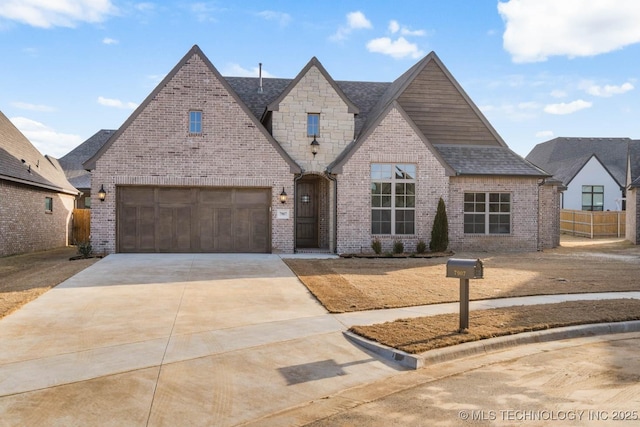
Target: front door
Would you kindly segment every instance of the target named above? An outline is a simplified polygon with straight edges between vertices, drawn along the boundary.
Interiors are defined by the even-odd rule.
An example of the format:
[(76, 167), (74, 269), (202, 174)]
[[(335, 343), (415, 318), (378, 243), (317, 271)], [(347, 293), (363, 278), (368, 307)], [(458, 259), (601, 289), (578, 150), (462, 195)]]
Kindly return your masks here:
[(296, 247), (301, 248), (318, 248), (318, 178), (304, 179), (297, 182), (296, 201)]

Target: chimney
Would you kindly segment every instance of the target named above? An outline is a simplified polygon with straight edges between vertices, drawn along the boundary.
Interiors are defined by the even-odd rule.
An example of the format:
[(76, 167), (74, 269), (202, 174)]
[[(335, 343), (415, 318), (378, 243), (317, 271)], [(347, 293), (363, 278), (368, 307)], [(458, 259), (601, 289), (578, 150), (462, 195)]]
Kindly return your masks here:
[(262, 73), (262, 64), (260, 61), (259, 66), (259, 86), (258, 93), (263, 93)]

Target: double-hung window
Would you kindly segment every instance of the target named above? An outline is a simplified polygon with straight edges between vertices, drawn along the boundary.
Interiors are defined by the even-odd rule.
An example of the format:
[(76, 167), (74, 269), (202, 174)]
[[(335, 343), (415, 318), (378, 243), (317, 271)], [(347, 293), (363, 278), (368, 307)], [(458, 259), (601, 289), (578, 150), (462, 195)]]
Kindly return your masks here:
[(371, 230), (372, 234), (403, 235), (415, 234), (415, 188), (416, 166), (412, 164), (371, 164)]
[(189, 111), (189, 134), (198, 135), (202, 134), (202, 111), (191, 110), (193, 111)]
[(603, 211), (604, 203), (604, 186), (600, 186), (582, 185), (582, 210), (589, 211)]
[(510, 234), (511, 230), (511, 193), (493, 193), (477, 192), (477, 193), (464, 193), (464, 234)]
[(319, 131), (319, 126), (320, 114), (316, 113), (309, 113), (307, 116), (307, 137), (316, 137), (320, 136)]

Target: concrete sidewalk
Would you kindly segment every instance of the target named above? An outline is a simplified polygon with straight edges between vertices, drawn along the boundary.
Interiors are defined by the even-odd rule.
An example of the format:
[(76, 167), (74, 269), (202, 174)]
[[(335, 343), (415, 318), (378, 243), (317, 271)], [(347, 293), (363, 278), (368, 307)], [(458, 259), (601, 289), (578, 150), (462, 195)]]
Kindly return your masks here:
[[(154, 254), (118, 255), (107, 257), (0, 321), (0, 425), (237, 425), (348, 389), (394, 376), (405, 368), (354, 345), (342, 335), (349, 326), (382, 322), (399, 318), (458, 312), (458, 303), (334, 315), (327, 313), (277, 255)], [(640, 298), (639, 292), (606, 294), (560, 295), (472, 302), (471, 309), (594, 298)]]

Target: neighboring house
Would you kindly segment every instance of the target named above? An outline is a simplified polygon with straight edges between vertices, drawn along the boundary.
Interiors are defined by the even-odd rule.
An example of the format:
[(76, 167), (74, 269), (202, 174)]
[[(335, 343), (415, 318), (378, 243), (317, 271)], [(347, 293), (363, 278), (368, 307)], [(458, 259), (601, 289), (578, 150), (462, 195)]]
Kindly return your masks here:
[(624, 205), (627, 171), (627, 161), (630, 138), (570, 138), (560, 137), (538, 144), (525, 158), (532, 163), (550, 173), (566, 187), (562, 197), (562, 209), (595, 211), (618, 210), (624, 210)]
[(627, 200), (626, 205), (627, 209), (626, 218), (626, 239), (635, 244), (640, 244), (640, 140), (632, 140), (629, 144), (629, 151), (627, 173)]
[(43, 156), (30, 142), (9, 120), (4, 114), (0, 111), (0, 256), (50, 249), (67, 245), (71, 214), (78, 191), (68, 182), (57, 160), (48, 156)]
[(64, 171), (65, 175), (71, 184), (81, 192), (76, 201), (75, 207), (79, 209), (87, 209), (91, 207), (91, 173), (83, 168), (83, 163), (93, 156), (107, 141), (115, 132), (115, 130), (106, 130), (104, 129), (99, 131), (64, 156), (59, 159), (59, 162)]
[[(434, 53), (429, 54), (392, 83), (336, 82), (315, 57), (292, 79), (222, 77), (198, 46), (193, 47), (84, 167), (92, 171), (92, 244), (99, 252), (265, 252), (324, 251), (341, 253), (371, 251), (371, 241), (378, 237), (389, 252), (395, 240), (401, 240), (408, 252), (422, 239), (428, 244), (439, 198), (444, 198), (448, 212), (450, 247), (456, 250), (538, 250), (559, 244), (559, 182), (547, 179), (551, 176), (512, 152)], [(103, 185), (107, 195), (100, 203), (95, 194)]]

